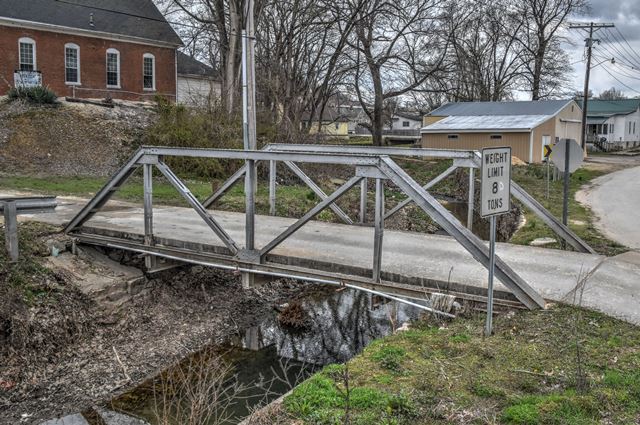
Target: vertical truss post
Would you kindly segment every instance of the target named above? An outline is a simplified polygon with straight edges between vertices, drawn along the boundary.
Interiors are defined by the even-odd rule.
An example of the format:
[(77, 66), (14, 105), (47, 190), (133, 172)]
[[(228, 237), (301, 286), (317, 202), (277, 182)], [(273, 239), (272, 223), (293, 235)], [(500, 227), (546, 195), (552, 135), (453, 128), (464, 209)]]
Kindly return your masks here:
[(367, 204), (368, 178), (363, 178), (361, 182), (360, 189), (360, 223), (365, 224), (366, 222)]
[[(144, 242), (146, 246), (154, 246), (153, 223), (153, 165), (144, 163), (143, 168), (144, 205)], [(156, 257), (151, 255), (145, 256), (145, 266), (148, 271), (156, 267)]]
[(374, 242), (373, 274), (373, 280), (380, 283), (381, 275), (382, 255), (384, 224), (384, 180), (377, 177), (376, 182), (375, 205), (375, 219)]
[(277, 162), (272, 159), (269, 163), (269, 197), (270, 215), (275, 217), (276, 213), (276, 188), (277, 166)]
[(469, 172), (468, 195), (468, 205), (467, 224), (467, 228), (471, 231), (473, 226), (474, 208), (475, 186), (475, 170), (472, 166), (468, 168)]
[(4, 209), (5, 241), (7, 251), (11, 262), (17, 262), (19, 258), (18, 237), (17, 212), (16, 201), (5, 202)]
[(254, 160), (247, 160), (247, 170), (245, 180), (246, 213), (245, 246), (246, 250), (251, 251), (255, 249), (255, 200), (256, 178), (256, 168)]

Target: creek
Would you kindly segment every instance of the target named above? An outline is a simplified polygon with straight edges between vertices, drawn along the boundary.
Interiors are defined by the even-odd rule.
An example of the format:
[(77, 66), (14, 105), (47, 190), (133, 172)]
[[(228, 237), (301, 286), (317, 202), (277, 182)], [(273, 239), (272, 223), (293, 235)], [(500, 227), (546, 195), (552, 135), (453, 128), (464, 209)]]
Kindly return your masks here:
[[(235, 424), (248, 415), (256, 408), (272, 401), (289, 391), (291, 387), (325, 365), (345, 362), (359, 353), (373, 340), (390, 334), (405, 323), (418, 318), (422, 311), (416, 308), (351, 289), (337, 290), (331, 288), (317, 292), (305, 298), (301, 303), (309, 318), (307, 328), (302, 331), (293, 330), (280, 324), (275, 311), (257, 326), (241, 330), (225, 344), (215, 349), (219, 356), (214, 356), (211, 361), (218, 362), (222, 359), (230, 366), (227, 382), (234, 381), (234, 389), (221, 396), (219, 401), (229, 418), (223, 421), (211, 420), (211, 424)], [(158, 396), (166, 387), (159, 376), (113, 401), (111, 407), (120, 412), (143, 419), (153, 424), (158, 422), (157, 414), (163, 410), (163, 397)], [(182, 368), (181, 376), (188, 375), (192, 368), (184, 365), (194, 365), (193, 358), (176, 366)], [(178, 392), (169, 396), (186, 399), (186, 395)], [(175, 371), (170, 370), (161, 375), (175, 376)], [(190, 376), (190, 380), (198, 380), (198, 376)], [(215, 412), (221, 416), (223, 412)]]

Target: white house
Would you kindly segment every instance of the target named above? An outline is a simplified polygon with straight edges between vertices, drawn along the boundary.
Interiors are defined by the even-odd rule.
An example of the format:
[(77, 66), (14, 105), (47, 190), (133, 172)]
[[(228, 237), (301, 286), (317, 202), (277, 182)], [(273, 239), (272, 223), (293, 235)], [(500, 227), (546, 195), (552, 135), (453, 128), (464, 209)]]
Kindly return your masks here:
[(183, 104), (191, 106), (206, 105), (212, 100), (220, 97), (221, 89), (221, 82), (217, 73), (213, 68), (181, 52), (177, 52), (177, 102)]
[(400, 112), (398, 111), (393, 114), (391, 118), (391, 126), (390, 130), (412, 130), (416, 131), (421, 129), (422, 125), (422, 116), (415, 114), (407, 112)]
[(590, 100), (588, 103), (587, 133), (589, 142), (597, 147), (607, 149), (623, 149), (640, 145), (640, 99), (627, 99), (623, 100)]

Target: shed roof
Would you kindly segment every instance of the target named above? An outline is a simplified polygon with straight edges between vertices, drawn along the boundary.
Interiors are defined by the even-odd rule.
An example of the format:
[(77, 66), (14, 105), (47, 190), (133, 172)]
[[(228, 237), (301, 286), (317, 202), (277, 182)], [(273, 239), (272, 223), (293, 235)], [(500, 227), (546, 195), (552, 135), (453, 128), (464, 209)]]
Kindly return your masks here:
[(219, 73), (212, 67), (198, 60), (197, 59), (182, 52), (178, 51), (177, 58), (177, 71), (178, 75), (193, 76), (212, 79), (219, 78)]
[(571, 99), (565, 99), (561, 100), (527, 101), (487, 102), (469, 102), (447, 103), (428, 114), (431, 116), (499, 116), (503, 115), (508, 116), (523, 115), (555, 115), (574, 100)]
[(624, 115), (635, 112), (640, 107), (640, 99), (609, 100), (602, 100), (594, 99), (588, 101), (587, 114), (589, 117), (598, 116)]
[[(51, 25), (75, 29), (127, 36), (165, 43), (177, 46), (182, 45), (182, 41), (151, 0), (4, 0), (0, 0), (0, 18), (6, 18)], [(92, 13), (94, 26), (90, 26), (90, 17)]]
[(421, 133), (441, 133), (464, 132), (493, 132), (497, 131), (504, 132), (528, 132), (539, 125), (553, 117), (553, 115), (504, 115), (500, 116), (490, 115), (476, 115), (472, 116), (450, 116), (443, 119), (432, 124), (422, 128)]

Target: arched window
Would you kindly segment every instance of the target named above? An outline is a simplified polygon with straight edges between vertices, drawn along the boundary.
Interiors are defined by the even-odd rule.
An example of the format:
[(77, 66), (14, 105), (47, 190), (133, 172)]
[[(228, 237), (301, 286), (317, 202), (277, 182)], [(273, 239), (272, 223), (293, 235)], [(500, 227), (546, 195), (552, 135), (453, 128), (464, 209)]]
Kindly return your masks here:
[(148, 53), (143, 54), (143, 89), (147, 91), (156, 91), (155, 64), (155, 55)]
[(107, 88), (120, 88), (120, 53), (117, 49), (109, 48), (106, 53), (106, 66)]
[(80, 85), (80, 47), (73, 43), (66, 43), (65, 46), (65, 80), (66, 84), (73, 85)]
[(35, 71), (37, 66), (36, 57), (36, 44), (34, 40), (30, 38), (23, 37), (19, 39), (19, 71)]

